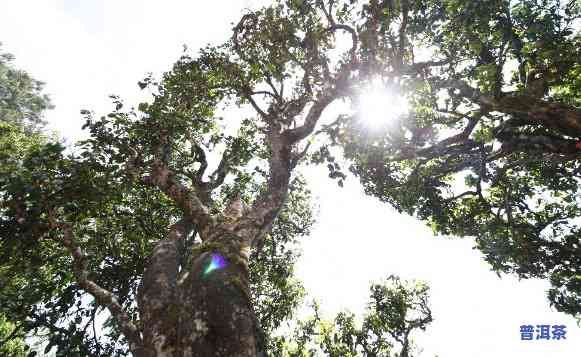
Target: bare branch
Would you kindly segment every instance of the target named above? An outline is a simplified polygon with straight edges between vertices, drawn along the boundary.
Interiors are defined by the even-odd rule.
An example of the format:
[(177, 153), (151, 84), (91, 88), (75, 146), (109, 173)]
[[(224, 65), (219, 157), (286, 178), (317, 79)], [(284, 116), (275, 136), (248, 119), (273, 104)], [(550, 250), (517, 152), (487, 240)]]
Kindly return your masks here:
[(266, 185), (267, 189), (260, 194), (258, 198), (254, 201), (249, 209), (245, 209), (242, 217), (229, 229), (236, 230), (244, 240), (242, 244), (248, 247), (259, 244), (266, 233), (271, 230), (273, 222), (284, 203), (288, 194), (290, 180), (292, 168), (291, 165), (293, 144), (289, 139), (285, 132), (281, 132), (281, 127), (279, 123), (271, 123), (268, 127), (266, 134), (266, 141), (270, 149), (269, 166), (269, 173)]
[(199, 196), (175, 179), (175, 176), (168, 167), (163, 164), (158, 160), (154, 160), (152, 175), (144, 177), (140, 180), (143, 184), (157, 187), (174, 201), (178, 207), (182, 209), (185, 215), (192, 218), (193, 222), (201, 227), (202, 229), (211, 226), (215, 223), (215, 217), (210, 214), (209, 210), (203, 203)]
[(255, 91), (249, 94), (252, 95), (261, 95), (270, 96), (277, 100), (278, 102), (280, 99), (280, 97), (278, 95), (268, 91)]
[(223, 184), (224, 180), (228, 173), (230, 168), (229, 155), (228, 149), (223, 154), (220, 162), (216, 170), (212, 173), (211, 177), (211, 181), (209, 182), (208, 187), (211, 190), (216, 188)]
[(137, 300), (140, 313), (146, 320), (152, 316), (159, 316), (160, 323), (147, 324), (143, 330), (144, 340), (148, 340), (160, 332), (169, 333), (176, 333), (178, 328), (175, 324), (167, 323), (164, 319), (172, 319), (171, 314), (171, 303), (176, 300), (180, 260), (186, 238), (193, 228), (192, 220), (188, 217), (184, 217), (170, 227), (168, 237), (156, 243), (152, 253), (148, 259), (138, 291)]
[(577, 141), (550, 136), (544, 136), (540, 135), (536, 136), (518, 135), (508, 140), (502, 142), (502, 150), (510, 152), (547, 152), (563, 154), (577, 154), (581, 153), (577, 146)]
[(352, 46), (350, 50), (350, 63), (353, 64), (356, 62), (356, 53), (359, 41), (358, 38), (357, 32), (350, 26), (343, 24), (334, 24), (328, 28), (327, 31), (334, 32), (338, 30), (343, 30), (351, 34), (352, 40)]
[(299, 127), (292, 129), (287, 130), (282, 134), (287, 137), (291, 144), (299, 141), (303, 139), (312, 133), (322, 113), (327, 106), (332, 103), (335, 98), (332, 94), (327, 94), (314, 103), (310, 109), (303, 125)]
[(176, 205), (184, 212), (184, 216), (190, 217), (197, 226), (202, 230), (214, 225), (216, 220), (210, 213), (203, 200), (206, 197), (203, 195), (199, 196), (196, 192), (189, 189), (177, 180), (175, 174), (168, 166), (166, 160), (167, 152), (164, 152), (164, 146), (166, 150), (169, 144), (167, 133), (162, 132), (160, 135), (160, 145), (155, 149), (156, 154), (152, 164), (152, 171), (150, 176), (146, 176), (141, 178), (140, 182), (145, 185), (157, 187), (169, 197), (173, 200)]
[(581, 109), (560, 103), (546, 101), (527, 96), (517, 95), (504, 95), (502, 98), (496, 99), (484, 96), (479, 97), (479, 102), (490, 105), (493, 110), (517, 116), (519, 120), (528, 120), (531, 125), (541, 125), (545, 127), (554, 129), (565, 135), (572, 137), (581, 137)]
[(329, 5), (328, 10), (325, 6), (324, 1), (320, 0), (316, 2), (316, 3), (323, 12), (329, 24), (334, 25), (335, 21), (332, 15), (332, 9), (334, 2), (334, 0), (329, 0)]
[(95, 345), (97, 348), (97, 355), (99, 355), (101, 351), (101, 349), (100, 344), (99, 344), (96, 330), (95, 319), (96, 313), (98, 309), (98, 307), (95, 307), (93, 310), (91, 318), (93, 334), (93, 338)]
[[(474, 130), (480, 119), (480, 113), (478, 112), (477, 114), (471, 117), (467, 117), (468, 119), (468, 124), (464, 130), (460, 133), (451, 137), (445, 139), (441, 141), (432, 147), (443, 147), (448, 145), (457, 143), (468, 140), (473, 130)], [(429, 150), (429, 148), (423, 150)]]
[(298, 161), (297, 157), (292, 158), (292, 148), (295, 143), (303, 139), (312, 133), (323, 111), (335, 98), (331, 92), (314, 103), (310, 109), (303, 125), (293, 129), (288, 129), (280, 133), (280, 125), (271, 125), (267, 134), (267, 141), (269, 145), (271, 153), (269, 161), (269, 176), (267, 184), (268, 189), (255, 201), (248, 213), (245, 221), (252, 223), (247, 223), (254, 232), (251, 244), (258, 244), (266, 232), (270, 230), (273, 222), (284, 202), (288, 193), (291, 172)]
[(252, 96), (252, 91), (248, 88), (247, 88), (241, 93), (244, 98), (247, 99), (258, 114), (265, 119), (268, 119), (269, 117), (256, 102)]
[(449, 202), (454, 201), (460, 198), (467, 196), (477, 196), (478, 194), (478, 192), (474, 191), (465, 191), (467, 192), (463, 192), (463, 193), (456, 196), (445, 199), (443, 202)]
[(281, 98), (284, 98), (284, 88), (285, 90), (284, 84), (284, 80), (282, 80), (281, 79), (280, 84), (279, 94)]
[(272, 96), (273, 96), (279, 103), (282, 99), (279, 93), (274, 85), (272, 81), (272, 78), (269, 72), (267, 71), (264, 72), (266, 80), (267, 83), (274, 93), (274, 94), (270, 92), (265, 91), (261, 93), (268, 93)]
[(491, 111), (497, 111), (515, 116), (520, 122), (519, 126), (524, 124), (524, 121), (528, 121), (530, 125), (541, 125), (545, 127), (554, 129), (565, 135), (572, 137), (581, 137), (581, 109), (560, 103), (546, 101), (529, 96), (512, 93), (499, 93), (495, 96), (482, 94), (479, 90), (470, 86), (464, 81), (456, 79), (450, 79), (437, 84), (437, 88), (454, 88), (459, 90), (459, 96), (465, 97), (486, 108)]
[(191, 144), (191, 151), (192, 155), (200, 164), (200, 168), (196, 172), (195, 176), (196, 184), (201, 185), (203, 176), (208, 166), (207, 158), (205, 152), (201, 146), (197, 143), (192, 141)]
[[(241, 48), (239, 41), (239, 36), (247, 29), (254, 27), (258, 21), (258, 17), (253, 13), (248, 13), (243, 16), (237, 25), (233, 29), (232, 41), (234, 45), (233, 47), (237, 55), (244, 61), (248, 63), (254, 63), (244, 52)], [(268, 115), (263, 111), (253, 98), (254, 91), (251, 88), (247, 87), (242, 90), (241, 95), (250, 102), (252, 106), (263, 118), (267, 119)], [(274, 94), (270, 93), (272, 95), (276, 98), (280, 98), (276, 89), (273, 85), (268, 74), (263, 71), (267, 79), (267, 82), (274, 92)]]
[(308, 142), (304, 149), (300, 152), (298, 152), (294, 154), (290, 165), (291, 169), (294, 169), (302, 158), (305, 156), (309, 149), (311, 145), (311, 142)]
[(168, 238), (173, 241), (179, 242), (183, 242), (189, 234), (193, 231), (194, 227), (192, 224), (191, 219), (186, 217), (183, 217), (175, 223), (170, 226)]
[(138, 330), (127, 313), (123, 308), (114, 294), (100, 286), (88, 278), (89, 274), (87, 268), (88, 264), (88, 260), (83, 250), (75, 243), (73, 230), (70, 224), (55, 221), (53, 213), (50, 210), (48, 214), (51, 228), (62, 230), (63, 234), (61, 238), (54, 238), (67, 249), (73, 258), (73, 271), (78, 285), (84, 290), (93, 296), (97, 303), (107, 308), (118, 325), (120, 330), (129, 342), (130, 350), (133, 352), (139, 349), (143, 343)]
[(402, 15), (402, 20), (399, 31), (399, 42), (397, 59), (396, 64), (397, 62), (397, 68), (401, 68), (403, 64), (403, 60), (404, 56), (406, 39), (406, 31), (408, 22), (409, 4), (407, 0), (400, 0), (401, 11)]
[(438, 143), (424, 149), (407, 151), (401, 155), (391, 158), (391, 160), (398, 161), (415, 159), (419, 157), (430, 158), (430, 159), (438, 156), (449, 155), (456, 155), (465, 151), (473, 149), (478, 146), (478, 143), (469, 139), (462, 139), (462, 133), (458, 134), (458, 135), (445, 139)]

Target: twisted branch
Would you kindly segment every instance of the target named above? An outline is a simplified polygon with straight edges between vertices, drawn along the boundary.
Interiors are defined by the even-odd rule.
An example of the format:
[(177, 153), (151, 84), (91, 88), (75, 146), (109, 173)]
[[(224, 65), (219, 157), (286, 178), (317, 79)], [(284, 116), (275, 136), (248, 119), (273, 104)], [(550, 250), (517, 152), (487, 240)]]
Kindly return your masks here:
[(63, 234), (60, 238), (54, 238), (54, 240), (63, 245), (69, 252), (73, 259), (73, 271), (78, 285), (85, 291), (92, 295), (97, 303), (107, 308), (117, 323), (120, 330), (129, 342), (130, 351), (134, 352), (140, 349), (143, 343), (139, 331), (114, 294), (100, 286), (88, 278), (89, 274), (88, 268), (88, 260), (84, 252), (75, 242), (73, 230), (70, 224), (55, 221), (53, 213), (49, 211), (48, 215), (51, 228), (62, 230)]

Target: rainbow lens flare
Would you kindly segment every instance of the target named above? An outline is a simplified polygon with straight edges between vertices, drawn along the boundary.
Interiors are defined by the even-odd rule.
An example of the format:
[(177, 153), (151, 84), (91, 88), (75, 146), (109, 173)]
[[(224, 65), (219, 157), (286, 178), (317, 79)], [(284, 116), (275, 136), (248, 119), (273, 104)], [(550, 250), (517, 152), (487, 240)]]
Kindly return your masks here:
[(211, 260), (210, 262), (204, 271), (203, 275), (206, 275), (215, 270), (218, 269), (224, 268), (226, 265), (226, 261), (224, 257), (219, 254), (212, 254), (211, 256)]

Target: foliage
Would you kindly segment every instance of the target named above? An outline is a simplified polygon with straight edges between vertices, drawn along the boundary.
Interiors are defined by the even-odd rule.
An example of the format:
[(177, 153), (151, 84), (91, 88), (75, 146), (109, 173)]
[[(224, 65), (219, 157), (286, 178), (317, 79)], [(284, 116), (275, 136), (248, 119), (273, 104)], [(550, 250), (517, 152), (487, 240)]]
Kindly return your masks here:
[[(0, 163), (0, 185), (4, 184), (10, 175), (14, 173), (20, 163), (31, 150), (39, 149), (48, 139), (38, 132), (44, 123), (42, 119), (45, 110), (52, 108), (48, 96), (42, 93), (43, 82), (36, 81), (24, 71), (14, 68), (10, 63), (13, 59), (12, 55), (0, 52)], [(1, 258), (0, 263), (0, 330), (0, 353), (4, 356), (18, 357), (26, 355), (27, 347), (24, 342), (24, 337), (26, 330), (26, 322), (19, 319), (12, 309), (11, 300), (13, 296), (20, 296), (22, 286), (29, 283), (26, 272), (19, 269), (15, 272), (9, 262)], [(4, 257), (7, 252), (1, 251), (0, 256)], [(36, 302), (33, 296), (28, 303)], [(0, 247), (5, 248), (1, 241)]]
[(18, 328), (15, 324), (8, 321), (4, 316), (0, 315), (0, 355), (8, 357), (24, 357), (26, 354), (25, 346), (22, 340), (14, 337), (18, 335)]
[[(102, 179), (111, 186), (102, 186), (92, 196), (89, 190), (95, 187), (91, 182), (102, 177), (90, 170), (97, 162), (87, 166), (76, 164), (72, 157), (64, 156), (62, 147), (53, 143), (46, 146), (30, 145), (21, 159), (11, 153), (4, 156), (13, 162), (12, 174), (5, 173), (2, 177), (10, 185), (29, 188), (28, 195), (52, 194), (53, 200), (59, 199), (59, 189), (45, 186), (42, 174), (59, 170), (60, 181), (67, 189), (63, 200), (68, 200), (75, 195), (86, 197), (74, 206), (66, 206), (70, 221), (79, 222), (78, 228), (84, 249), (91, 258), (91, 276), (94, 281), (116, 294), (125, 308), (135, 314), (135, 295), (146, 261), (156, 241), (167, 234), (167, 222), (175, 219), (176, 210), (164, 195), (152, 190), (130, 190), (110, 177)], [(126, 349), (119, 345), (119, 332), (110, 318), (105, 324), (103, 331), (95, 319), (103, 316), (102, 311), (74, 282), (70, 257), (48, 238), (35, 238), (39, 234), (21, 227), (39, 228), (33, 225), (19, 224), (14, 220), (2, 220), (2, 232), (10, 232), (0, 241), (2, 285), (0, 291), (0, 310), (6, 312), (12, 321), (20, 321), (24, 333), (50, 332), (47, 351), (55, 345), (58, 349), (58, 355), (126, 355)], [(285, 319), (290, 318), (303, 297), (303, 288), (293, 277), (292, 270), (297, 257), (297, 237), (308, 234), (312, 221), (309, 194), (301, 179), (294, 180), (289, 200), (273, 227), (272, 234), (266, 238), (262, 250), (253, 252), (253, 263), (250, 267), (251, 290), (266, 337)], [(12, 141), (16, 136), (15, 129), (6, 132), (4, 152), (14, 148), (21, 140)], [(195, 233), (191, 238), (186, 249), (191, 249), (194, 245)], [(42, 220), (42, 215), (28, 218), (34, 220)], [(245, 194), (252, 195), (252, 190), (246, 190)]]
[(380, 283), (372, 284), (370, 288), (370, 299), (361, 323), (358, 323), (354, 314), (349, 312), (341, 312), (331, 321), (321, 318), (318, 304), (313, 304), (314, 314), (308, 320), (300, 321), (291, 336), (278, 337), (279, 349), (274, 351), (273, 356), (303, 356), (322, 355), (334, 357), (374, 356), (381, 357), (412, 357), (416, 349), (411, 335), (419, 330), (425, 330), (432, 321), (431, 311), (428, 304), (429, 294), (429, 289), (425, 283), (412, 281), (403, 281), (398, 277), (392, 275)]
[(44, 124), (43, 115), (44, 111), (52, 108), (49, 97), (42, 93), (44, 84), (34, 79), (25, 71), (14, 68), (11, 63), (14, 58), (11, 54), (0, 51), (0, 121), (7, 122), (26, 127), (28, 131), (36, 130)]
[[(149, 75), (138, 85), (153, 92), (153, 100), (128, 109), (120, 98), (113, 96), (114, 111), (102, 117), (82, 111), (90, 137), (69, 154), (60, 143), (17, 142), (24, 132), (14, 126), (2, 128), (0, 163), (11, 168), (0, 176), (1, 273), (7, 277), (1, 301), (10, 321), (26, 321), (25, 331), (46, 328), (51, 334), (48, 347), (57, 346), (61, 355), (121, 355), (140, 340), (136, 300), (137, 290), (152, 251), (170, 237), (184, 219), (194, 226), (180, 241), (180, 270), (200, 254), (199, 239), (211, 241), (225, 232), (244, 243), (257, 249), (251, 259), (253, 297), (258, 317), (268, 335), (278, 328), (282, 319), (291, 317), (303, 293), (299, 284), (291, 278), (295, 239), (306, 234), (312, 223), (306, 188), (294, 170), (301, 163), (326, 164), (331, 178), (341, 185), (346, 174), (332, 153), (336, 145), (351, 162), (349, 170), (359, 177), (367, 193), (429, 223), (436, 233), (476, 237), (477, 246), (496, 271), (550, 279), (553, 285), (548, 297), (559, 310), (579, 315), (581, 281), (577, 192), (581, 111), (578, 107), (580, 38), (573, 27), (581, 12), (577, 3), (552, 0), (487, 1), (432, 0), (424, 1), (280, 0), (265, 8), (245, 13), (224, 45), (206, 47), (194, 56), (185, 53), (159, 81)], [(425, 327), (432, 319), (423, 299), (426, 288), (419, 286), (414, 294), (394, 279), (395, 290), (374, 286), (371, 306), (361, 328), (356, 328), (351, 315), (342, 314), (329, 326), (316, 319), (302, 327), (309, 333), (296, 337), (299, 354), (316, 328), (322, 335), (322, 348), (329, 354), (354, 354), (367, 348), (386, 355), (393, 348), (389, 338), (402, 344), (400, 355), (408, 354), (407, 336), (412, 329)], [(411, 106), (410, 112), (374, 131), (364, 127), (360, 113), (343, 113), (333, 123), (317, 126), (322, 113), (333, 103), (342, 99), (354, 103), (376, 82), (404, 95)], [(116, 315), (107, 321), (106, 337), (90, 329), (103, 306)], [(280, 346), (281, 340), (265, 336), (270, 349)], [(98, 303), (86, 298), (87, 287), (99, 286), (90, 291)], [(104, 297), (104, 292), (116, 295), (119, 305)], [(419, 318), (401, 318), (414, 308)], [(245, 113), (235, 120), (230, 109)], [(119, 343), (122, 334), (133, 342)]]
[[(365, 127), (359, 114), (343, 118), (328, 134), (344, 148), (344, 154), (352, 163), (350, 170), (359, 177), (367, 193), (429, 224), (437, 234), (475, 237), (477, 246), (495, 271), (515, 274), (522, 278), (548, 278), (553, 285), (548, 298), (558, 310), (575, 315), (581, 311), (580, 249), (579, 152), (578, 140), (581, 136), (581, 111), (579, 105), (579, 65), (581, 37), (574, 24), (580, 21), (580, 8), (578, 2), (522, 0), (518, 1), (405, 1), (376, 3), (385, 12), (380, 19), (382, 27), (376, 50), (388, 52), (389, 62), (379, 55), (373, 59), (381, 69), (375, 79), (394, 91), (403, 93), (410, 104), (410, 112), (374, 131)], [(415, 60), (414, 55), (427, 54), (430, 59), (424, 62)]]
[(280, 213), (273, 228), (272, 233), (265, 237), (263, 247), (252, 252), (250, 267), (250, 283), (255, 309), (262, 328), (265, 334), (265, 343), (270, 349), (274, 348), (273, 336), (279, 327), (286, 321), (294, 319), (297, 309), (303, 301), (305, 294), (304, 288), (294, 276), (294, 265), (299, 255), (299, 239), (307, 237), (314, 222), (312, 212), (310, 192), (306, 189), (305, 184), (302, 180), (298, 179), (293, 183), (293, 188), (285, 209)]

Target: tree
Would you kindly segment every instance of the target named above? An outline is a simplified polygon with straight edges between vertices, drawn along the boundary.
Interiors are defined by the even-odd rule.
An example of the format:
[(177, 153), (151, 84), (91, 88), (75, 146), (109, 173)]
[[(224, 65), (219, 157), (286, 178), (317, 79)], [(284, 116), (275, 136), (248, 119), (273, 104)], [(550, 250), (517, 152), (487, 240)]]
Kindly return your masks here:
[[(301, 162), (325, 163), (340, 186), (345, 175), (331, 151), (333, 144), (341, 147), (369, 193), (429, 221), (441, 232), (475, 236), (494, 267), (526, 276), (551, 274), (558, 290), (554, 299), (564, 311), (575, 312), (578, 289), (576, 230), (546, 241), (531, 233), (538, 223), (575, 217), (576, 203), (572, 195), (568, 206), (547, 203), (531, 214), (517, 199), (533, 192), (519, 175), (528, 175), (528, 182), (551, 193), (564, 183), (572, 188), (576, 151), (575, 132), (580, 115), (574, 104), (578, 66), (574, 36), (569, 26), (579, 11), (573, 3), (564, 7), (549, 1), (496, 2), (492, 5), (457, 1), (405, 1), (281, 0), (266, 8), (246, 13), (234, 28), (231, 39), (221, 46), (203, 48), (197, 56), (183, 55), (159, 82), (149, 76), (138, 84), (153, 91), (154, 100), (126, 110), (120, 98), (113, 97), (114, 111), (97, 120), (90, 111), (82, 111), (91, 136), (71, 155), (60, 144), (50, 143), (30, 152), (1, 182), (3, 243), (15, 268), (28, 259), (51, 269), (40, 271), (59, 280), (49, 290), (37, 288), (41, 300), (50, 302), (25, 308), (27, 315), (54, 316), (50, 311), (74, 307), (81, 315), (66, 328), (50, 321), (56, 332), (50, 344), (65, 345), (62, 335), (81, 342), (84, 338), (76, 324), (90, 325), (91, 312), (105, 307), (111, 315), (112, 334), (123, 334), (128, 350), (137, 356), (257, 356), (265, 349), (259, 320), (268, 325), (268, 314), (257, 317), (252, 302), (249, 275), (252, 249), (260, 253), (292, 190), (293, 175)], [(411, 104), (410, 112), (377, 132), (363, 130), (358, 115), (342, 115), (329, 125), (320, 125), (322, 113), (339, 99), (356, 101), (361, 91), (378, 82), (403, 91)], [(446, 182), (466, 170), (474, 170), (467, 183), (474, 190), (445, 198)], [(237, 122), (230, 120), (224, 129), (217, 110), (237, 106), (253, 110)], [(516, 87), (509, 93), (504, 85), (504, 66), (515, 57)], [(334, 56), (331, 51), (342, 38), (350, 43), (344, 52)], [(429, 61), (416, 61), (416, 45), (434, 57)], [(69, 354), (84, 353), (87, 344), (70, 344)], [(459, 135), (442, 139), (436, 134), (459, 127)], [(557, 164), (547, 180), (541, 163)], [(89, 307), (83, 306), (82, 292), (95, 298)], [(113, 341), (110, 353), (123, 353)], [(503, 166), (510, 155), (520, 158)], [(537, 151), (551, 156), (540, 161)], [(316, 140), (326, 133), (330, 140)]]
[[(36, 81), (25, 72), (12, 67), (10, 63), (14, 57), (7, 53), (0, 52), (0, 160), (3, 164), (0, 168), (0, 178), (4, 178), (17, 168), (18, 162), (22, 160), (32, 148), (39, 147), (48, 140), (39, 131), (44, 123), (42, 119), (45, 110), (52, 108), (48, 96), (41, 93), (42, 87), (42, 82)], [(6, 317), (13, 317), (10, 310), (5, 308), (4, 304), (0, 302), (0, 354), (13, 357), (25, 355), (24, 332), (23, 325), (16, 319), (10, 320)], [(9, 289), (8, 270), (6, 264), (0, 263), (0, 290)]]
[[(32, 335), (46, 346), (35, 346), (34, 351), (56, 349), (57, 355), (126, 355), (127, 349), (118, 344), (119, 331), (109, 319), (101, 327), (102, 308), (90, 300), (74, 283), (67, 252), (56, 249), (49, 244), (10, 238), (11, 225), (3, 221), (3, 228), (9, 229), (0, 242), (0, 314), (8, 316), (15, 324), (1, 319), (0, 340), (3, 346), (2, 353), (11, 356), (25, 355), (24, 335)], [(151, 243), (158, 234), (160, 239), (167, 228), (167, 222), (173, 219), (175, 209), (168, 200), (154, 192), (132, 191), (116, 186), (116, 194), (105, 198), (101, 210), (93, 219), (90, 230), (83, 233), (93, 237), (84, 248), (90, 253), (94, 279), (114, 292), (125, 308), (134, 309), (137, 283), (143, 271), (144, 262), (153, 247)], [(302, 300), (304, 293), (301, 285), (293, 276), (292, 269), (298, 255), (297, 239), (308, 234), (313, 221), (310, 205), (310, 194), (299, 176), (290, 183), (292, 192), (273, 226), (272, 232), (265, 236), (261, 251), (253, 250), (249, 276), (250, 288), (265, 345), (269, 343), (269, 336), (285, 319), (289, 319)], [(46, 159), (46, 150), (54, 152), (64, 149), (57, 142), (29, 129), (33, 126), (30, 122), (15, 123), (1, 122), (0, 127), (0, 177), (3, 187), (11, 184), (11, 178), (22, 174), (22, 165), (33, 167)], [(242, 187), (234, 183), (222, 185), (222, 194), (226, 197), (234, 189), (250, 198), (259, 187)], [(192, 235), (185, 245), (181, 258), (185, 262), (194, 243)], [(225, 197), (215, 197), (215, 202), (223, 202)], [(128, 207), (139, 207), (128, 212)]]
[[(21, 238), (36, 236), (35, 232), (23, 232), (18, 239), (10, 239), (12, 226), (3, 221), (6, 234), (1, 242), (0, 269), (0, 309), (13, 321), (18, 321), (18, 337), (29, 333), (47, 340), (46, 352), (56, 347), (58, 355), (127, 355), (127, 349), (119, 344), (119, 331), (109, 318), (102, 329), (98, 321), (102, 308), (91, 300), (76, 284), (67, 254), (49, 241), (33, 241)], [(95, 210), (96, 214), (83, 232), (87, 240), (82, 248), (91, 256), (92, 279), (113, 292), (127, 311), (134, 311), (137, 286), (148, 256), (153, 249), (155, 241), (166, 234), (167, 222), (175, 218), (175, 208), (162, 194), (140, 190), (128, 192), (122, 187), (116, 185)], [(297, 256), (296, 242), (299, 237), (308, 234), (313, 221), (310, 206), (310, 194), (298, 176), (290, 185), (292, 191), (270, 234), (265, 237), (261, 250), (252, 252), (253, 262), (250, 266), (249, 285), (265, 345), (269, 342), (269, 335), (284, 320), (289, 318), (302, 300), (304, 290), (291, 273)], [(0, 143), (4, 157), (16, 163), (13, 167), (4, 166), (3, 179), (20, 170), (19, 165), (37, 166), (46, 158), (46, 150), (62, 150), (58, 144), (42, 145), (28, 145), (28, 158), (21, 158), (17, 153), (27, 152), (15, 144), (26, 146), (27, 134), (12, 127), (12, 132), (2, 132)], [(193, 250), (195, 236), (191, 235), (184, 245), (180, 258), (186, 263)], [(81, 217), (72, 215), (71, 220), (84, 222)], [(243, 191), (247, 195), (252, 196), (251, 188)], [(232, 184), (230, 188), (224, 187), (224, 193), (236, 186)], [(55, 164), (58, 160), (45, 160), (45, 164), (49, 162)], [(216, 197), (217, 203), (223, 199)]]
[[(351, 134), (339, 137), (346, 156), (354, 162), (350, 169), (358, 176), (368, 193), (430, 224), (435, 233), (475, 237), (478, 248), (497, 272), (513, 273), (522, 278), (547, 278), (553, 283), (548, 297), (557, 310), (578, 316), (581, 312), (581, 260), (578, 187), (580, 166), (581, 105), (581, 34), (574, 24), (580, 20), (581, 9), (577, 1), (503, 1), (481, 2), (446, 1), (412, 2), (402, 1), (383, 20), (390, 22), (400, 20), (404, 29), (400, 29), (400, 56), (411, 58), (424, 47), (432, 48), (432, 59), (429, 63), (404, 65), (405, 71), (392, 66), (393, 72), (387, 76), (406, 92), (411, 106), (411, 112), (386, 130), (371, 134), (365, 132), (351, 120), (337, 129)], [(389, 51), (394, 47), (388, 43), (378, 44), (379, 50)], [(422, 41), (412, 41), (419, 35)]]
[[(352, 357), (360, 355), (378, 357), (410, 357), (414, 355), (415, 347), (410, 334), (419, 330), (425, 330), (428, 324), (432, 323), (432, 315), (428, 304), (429, 294), (429, 288), (425, 283), (412, 281), (402, 281), (399, 277), (391, 275), (381, 283), (371, 285), (370, 292), (370, 300), (362, 322), (359, 328), (354, 314), (347, 312), (341, 312), (331, 321), (326, 321), (320, 317), (318, 305), (314, 304), (314, 314), (310, 319), (300, 322), (291, 337), (291, 341), (282, 348), (283, 354), (273, 354), (273, 356), (309, 356), (322, 354), (333, 357)], [(287, 338), (283, 337), (278, 341), (283, 344)]]
[(0, 121), (14, 124), (26, 127), (29, 132), (40, 127), (45, 123), (42, 116), (44, 111), (53, 107), (48, 96), (42, 93), (44, 83), (34, 79), (25, 71), (14, 68), (11, 64), (14, 58), (11, 54), (0, 51)]

